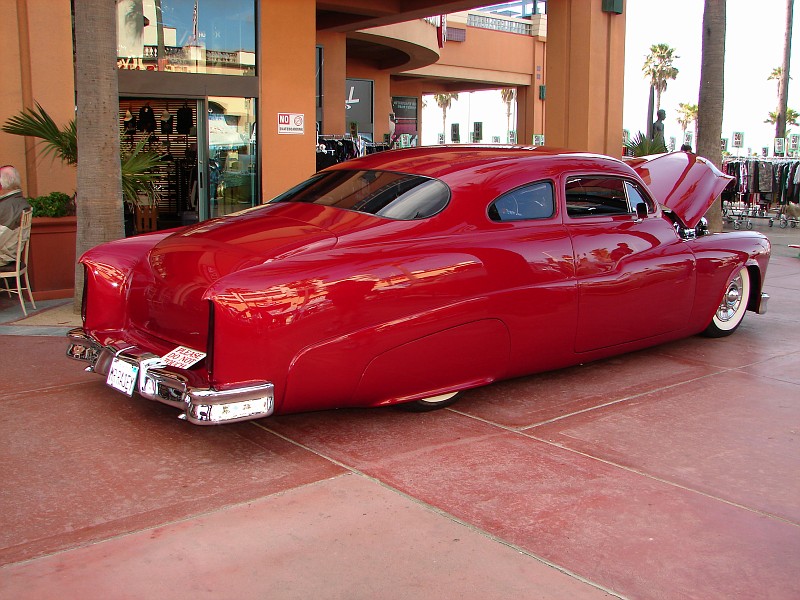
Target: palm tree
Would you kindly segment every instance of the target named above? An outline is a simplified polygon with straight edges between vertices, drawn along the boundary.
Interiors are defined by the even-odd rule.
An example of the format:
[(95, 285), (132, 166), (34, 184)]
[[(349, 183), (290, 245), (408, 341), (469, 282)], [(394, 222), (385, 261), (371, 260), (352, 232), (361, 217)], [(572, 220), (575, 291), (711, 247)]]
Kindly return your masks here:
[[(798, 118), (800, 118), (800, 113), (791, 108), (787, 108), (785, 115), (785, 125), (798, 125)], [(779, 116), (777, 111), (773, 111), (769, 113), (768, 118), (764, 120), (764, 123), (776, 124)]]
[[(107, 0), (83, 0), (74, 3), (74, 11), (78, 153), (80, 160), (77, 164), (77, 256), (100, 243), (124, 237), (123, 204), (119, 155), (120, 141), (118, 118), (119, 102), (116, 60), (117, 53), (116, 34), (116, 4)], [(82, 266), (76, 264), (74, 309), (80, 310), (84, 274)]]
[(696, 131), (697, 127), (698, 105), (689, 103), (679, 103), (678, 108), (678, 115), (677, 120), (682, 129), (682, 132), (685, 133), (689, 125), (693, 124)]
[(789, 71), (790, 65), (792, 28), (793, 16), (793, 0), (786, 0), (786, 19), (783, 62), (781, 68), (778, 89), (778, 100), (777, 117), (775, 122), (776, 128), (775, 138), (785, 138), (787, 121), (788, 117), (787, 112)]
[(443, 118), (443, 136), (446, 141), (446, 112), (452, 106), (452, 101), (458, 99), (458, 93), (441, 93), (439, 94), (434, 94), (434, 99), (441, 110), (442, 108)]
[(504, 88), (500, 90), (502, 102), (506, 103), (507, 113), (507, 130), (508, 140), (510, 143), (510, 120), (512, 109), (512, 104), (516, 98), (516, 88)]
[[(719, 167), (722, 159), (720, 141), (721, 137), (724, 99), (724, 70), (726, 19), (726, 0), (704, 0), (704, 11), (702, 29), (701, 75), (698, 110), (697, 153), (706, 158)], [(714, 231), (722, 231), (722, 222), (721, 203), (715, 202), (706, 214), (710, 229)]]
[(679, 72), (673, 65), (673, 61), (680, 57), (675, 54), (676, 50), (663, 43), (651, 45), (650, 52), (646, 57), (642, 70), (646, 77), (650, 79), (651, 85), (655, 91), (655, 111), (657, 112), (660, 108), (661, 95), (667, 88), (667, 84), (668, 80), (675, 80)]
[(777, 80), (777, 91), (778, 97), (780, 94), (782, 74), (782, 67), (775, 67), (770, 74), (766, 80)]

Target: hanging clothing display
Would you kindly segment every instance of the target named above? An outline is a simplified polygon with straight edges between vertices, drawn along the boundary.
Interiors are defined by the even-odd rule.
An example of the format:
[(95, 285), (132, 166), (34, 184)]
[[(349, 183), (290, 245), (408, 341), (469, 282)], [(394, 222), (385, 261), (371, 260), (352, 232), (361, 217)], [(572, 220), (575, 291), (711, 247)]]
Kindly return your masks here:
[(761, 158), (731, 158), (724, 161), (722, 171), (736, 179), (723, 195), (724, 198), (735, 199), (750, 204), (758, 204), (767, 205), (774, 204), (783, 206), (789, 202), (796, 203), (800, 200), (800, 159), (782, 158), (767, 159)]
[(131, 135), (136, 133), (137, 129), (136, 119), (129, 109), (125, 113), (123, 120), (124, 134)]
[(361, 156), (391, 149), (391, 145), (383, 143), (379, 144), (371, 142), (367, 142), (360, 138), (355, 139), (348, 136), (338, 136), (320, 135), (318, 141), (316, 159), (316, 167), (318, 171), (338, 163)]
[(178, 109), (176, 115), (177, 119), (176, 128), (178, 134), (189, 135), (193, 126), (194, 126), (193, 111), (191, 107), (184, 103), (182, 107)]
[(169, 135), (173, 134), (173, 124), (174, 120), (172, 115), (166, 109), (162, 114), (160, 118), (160, 130), (162, 135)]
[(156, 127), (156, 121), (154, 112), (149, 104), (146, 104), (139, 109), (137, 130), (151, 133), (155, 132)]

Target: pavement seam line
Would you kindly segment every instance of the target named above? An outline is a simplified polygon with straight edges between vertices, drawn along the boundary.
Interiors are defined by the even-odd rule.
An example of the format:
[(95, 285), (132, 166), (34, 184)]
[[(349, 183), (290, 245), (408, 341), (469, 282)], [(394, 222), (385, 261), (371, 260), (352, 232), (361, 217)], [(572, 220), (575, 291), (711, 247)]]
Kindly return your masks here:
[(627, 466), (600, 457), (594, 456), (583, 451), (532, 435), (523, 430), (516, 433), (518, 433), (524, 436), (567, 451), (644, 477), (662, 483), (721, 502), (734, 507), (739, 508), (758, 515), (783, 522), (794, 527), (800, 527), (800, 523), (790, 520), (785, 517), (746, 506), (733, 501), (724, 499), (691, 487)]
[(564, 567), (554, 563), (523, 548), (457, 517), (443, 510), (409, 494), (385, 482), (339, 460), (317, 451), (270, 428), (254, 420), (249, 423), (259, 428), (347, 470), (351, 473), (405, 498), (411, 502), (492, 541), (516, 551), (546, 566), (554, 569), (572, 578), (621, 600), (629, 600), (625, 596), (600, 584), (586, 578)]
[[(785, 517), (737, 503), (670, 480), (587, 453), (536, 435), (533, 431), (536, 427), (552, 423), (564, 419), (655, 393), (726, 373), (738, 372), (747, 367), (724, 368), (722, 371), (711, 373), (692, 379), (640, 393), (588, 408), (523, 427), (513, 427), (501, 424), (451, 408), (446, 409), (465, 417), (520, 435), (603, 463), (686, 491), (695, 493), (703, 496), (752, 513), (789, 524), (800, 528), (800, 524)], [(761, 378), (788, 383), (767, 376)]]

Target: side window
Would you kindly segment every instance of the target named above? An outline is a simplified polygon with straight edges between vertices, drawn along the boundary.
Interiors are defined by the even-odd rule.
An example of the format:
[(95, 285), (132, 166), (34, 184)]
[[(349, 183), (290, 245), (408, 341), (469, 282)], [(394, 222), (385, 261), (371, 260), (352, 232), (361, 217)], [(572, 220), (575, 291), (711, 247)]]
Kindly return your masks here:
[(569, 177), (565, 189), (567, 214), (571, 217), (598, 216), (608, 216), (626, 214), (630, 212), (625, 191), (625, 183), (623, 179), (593, 176)]
[(647, 207), (647, 213), (653, 213), (655, 209), (654, 205), (643, 191), (637, 185), (630, 182), (626, 182), (625, 185), (628, 196), (629, 203), (632, 212), (635, 212), (636, 206), (640, 203), (644, 203)]
[(554, 204), (553, 185), (549, 182), (538, 182), (517, 188), (502, 195), (492, 202), (488, 209), (488, 216), (493, 221), (501, 222), (525, 220), (540, 219), (551, 217), (554, 213)]

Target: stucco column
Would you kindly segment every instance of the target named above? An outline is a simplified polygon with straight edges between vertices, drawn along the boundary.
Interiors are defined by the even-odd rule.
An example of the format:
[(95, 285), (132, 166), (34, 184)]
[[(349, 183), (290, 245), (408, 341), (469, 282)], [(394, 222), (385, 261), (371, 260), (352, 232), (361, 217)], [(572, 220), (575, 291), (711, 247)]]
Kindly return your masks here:
[[(3, 18), (0, 22), (0, 55), (3, 60), (3, 84), (0, 90), (0, 124), (25, 109), (33, 109), (37, 101), (61, 128), (75, 117), (74, 74), (70, 3), (47, 0), (7, 0), (1, 3)], [(76, 169), (51, 157), (42, 157), (36, 140), (0, 132), (0, 165), (12, 164), (20, 171), (25, 195), (34, 196), (60, 191), (71, 195), (76, 190)]]
[[(316, 116), (315, 107), (316, 85), (315, 78), (316, 0), (261, 0), (260, 5), (260, 85), (259, 122), (262, 201), (266, 201), (315, 173)], [(304, 115), (303, 133), (279, 133), (279, 114)], [(293, 115), (290, 128), (297, 127)]]
[(547, 145), (620, 156), (622, 151), (622, 126), (624, 63), (625, 14), (602, 13), (600, 0), (555, 0), (548, 3), (548, 28), (546, 70), (547, 74), (545, 135)]

